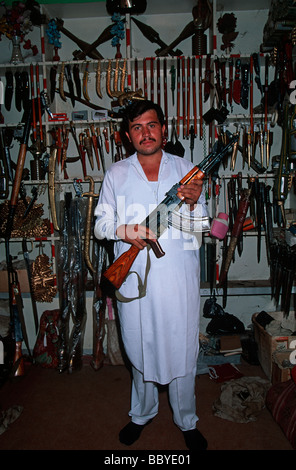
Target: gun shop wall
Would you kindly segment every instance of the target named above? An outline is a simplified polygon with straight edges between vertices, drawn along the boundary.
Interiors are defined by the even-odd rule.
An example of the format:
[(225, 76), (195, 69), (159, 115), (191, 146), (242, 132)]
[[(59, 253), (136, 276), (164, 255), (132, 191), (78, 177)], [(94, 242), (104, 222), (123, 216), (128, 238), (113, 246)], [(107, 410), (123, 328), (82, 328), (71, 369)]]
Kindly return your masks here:
[[(204, 183), (210, 216), (214, 220), (220, 212), (229, 214), (228, 238), (220, 240), (206, 233), (196, 235), (201, 239), (201, 332), (205, 331), (209, 320), (202, 316), (203, 305), (214, 291), (219, 303), (248, 327), (253, 314), (261, 311), (294, 310), (295, 244), (295, 102), (293, 81), (295, 73), (294, 52), (296, 8), (291, 1), (234, 2), (198, 1), (194, 0), (163, 2), (152, 1), (135, 3), (140, 12), (109, 14), (105, 2), (44, 4), (27, 14), (33, 23), (31, 30), (15, 33), (16, 20), (2, 6), (1, 55), (1, 220), (1, 297), (14, 305), (23, 317), (30, 349), (34, 348), (42, 312), (60, 309), (64, 314), (63, 340), (67, 341), (70, 330), (85, 353), (92, 353), (97, 347), (108, 324), (102, 325), (102, 318), (112, 319), (116, 313), (116, 304), (103, 296), (99, 287), (100, 274), (109, 262), (110, 247), (95, 243), (87, 230), (92, 234), (92, 213), (105, 171), (115, 161), (127, 156), (119, 134), (120, 120), (118, 113), (129, 99), (145, 96), (161, 103), (167, 120), (167, 137), (176, 149), (197, 164), (209, 154), (217, 140), (223, 142), (227, 131), (240, 134), (238, 152), (231, 152)], [(227, 285), (219, 287), (219, 279), (243, 190), (252, 189), (234, 253), (227, 275)], [(20, 292), (9, 298), (8, 286), (15, 286), (15, 269), (20, 283)], [(26, 142), (24, 129), (29, 120), (30, 124)], [(21, 37), (20, 51), (17, 47), (17, 37)], [(111, 7), (118, 2), (107, 2)]]

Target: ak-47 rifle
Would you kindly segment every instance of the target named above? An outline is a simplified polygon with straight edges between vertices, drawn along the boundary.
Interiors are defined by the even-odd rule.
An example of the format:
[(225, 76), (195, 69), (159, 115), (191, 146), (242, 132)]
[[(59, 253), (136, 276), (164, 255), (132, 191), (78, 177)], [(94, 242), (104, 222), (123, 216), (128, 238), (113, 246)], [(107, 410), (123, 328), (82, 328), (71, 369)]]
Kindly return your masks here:
[[(227, 130), (228, 138), (228, 143), (220, 149), (217, 142), (212, 152), (197, 166), (196, 166), (168, 191), (164, 199), (148, 216), (141, 225), (148, 227), (154, 232), (158, 239), (168, 227), (168, 215), (175, 210), (178, 210), (184, 202), (178, 195), (178, 188), (182, 185), (190, 184), (193, 180), (203, 180), (206, 175), (220, 162), (231, 147), (238, 138), (238, 135), (232, 135)], [(140, 249), (133, 245), (125, 252), (104, 272), (103, 276), (119, 290), (140, 250)], [(160, 244), (151, 240), (146, 241), (151, 247), (158, 258), (165, 254), (162, 250)]]

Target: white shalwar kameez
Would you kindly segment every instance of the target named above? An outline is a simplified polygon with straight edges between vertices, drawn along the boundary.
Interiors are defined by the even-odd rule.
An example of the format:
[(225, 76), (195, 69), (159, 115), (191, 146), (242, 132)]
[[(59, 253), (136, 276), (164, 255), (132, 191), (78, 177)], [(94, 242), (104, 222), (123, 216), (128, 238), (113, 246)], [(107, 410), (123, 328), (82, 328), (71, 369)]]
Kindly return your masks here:
[[(200, 279), (199, 248), (201, 233), (186, 233), (174, 227), (169, 227), (158, 240), (166, 255), (158, 259), (150, 249), (151, 268), (148, 274), (146, 296), (127, 302), (117, 302), (123, 342), (128, 357), (134, 369), (131, 417), (138, 424), (143, 424), (156, 414), (158, 403), (155, 392), (151, 392), (148, 406), (150, 413), (140, 408), (138, 395), (144, 393), (139, 389), (146, 383), (172, 384), (169, 390), (171, 403), (174, 409), (174, 395), (184, 395), (188, 388), (185, 377), (190, 377), (194, 384), (199, 341)], [(131, 246), (118, 239), (114, 233), (119, 225), (141, 223), (164, 198), (167, 191), (194, 167), (188, 160), (163, 152), (157, 181), (149, 182), (135, 153), (126, 159), (112, 165), (105, 175), (95, 213), (96, 219), (94, 232), (97, 238), (115, 240), (115, 259)], [(135, 272), (144, 280), (147, 260), (147, 248), (140, 251), (131, 269), (131, 273), (118, 291), (127, 298), (134, 298), (138, 296), (138, 278)], [(174, 411), (174, 421), (183, 430), (194, 428), (198, 419), (195, 413), (195, 401), (190, 405), (185, 395), (186, 405), (193, 408), (190, 419), (177, 418)], [(194, 212), (199, 216), (207, 216), (204, 194), (201, 194)], [(182, 381), (184, 377), (184, 394), (179, 389), (178, 380)], [(189, 214), (189, 208), (184, 203), (180, 212)]]

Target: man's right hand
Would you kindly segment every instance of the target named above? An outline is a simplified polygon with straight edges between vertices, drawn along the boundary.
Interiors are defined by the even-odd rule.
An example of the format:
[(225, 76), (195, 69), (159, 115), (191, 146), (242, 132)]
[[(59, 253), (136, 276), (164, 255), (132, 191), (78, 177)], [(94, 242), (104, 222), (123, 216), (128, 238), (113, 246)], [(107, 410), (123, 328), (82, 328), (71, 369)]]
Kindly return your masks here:
[(156, 237), (154, 233), (148, 228), (144, 226), (137, 224), (125, 224), (118, 227), (116, 231), (116, 235), (121, 239), (126, 242), (136, 246), (141, 250), (147, 246), (146, 238), (151, 240), (156, 241)]

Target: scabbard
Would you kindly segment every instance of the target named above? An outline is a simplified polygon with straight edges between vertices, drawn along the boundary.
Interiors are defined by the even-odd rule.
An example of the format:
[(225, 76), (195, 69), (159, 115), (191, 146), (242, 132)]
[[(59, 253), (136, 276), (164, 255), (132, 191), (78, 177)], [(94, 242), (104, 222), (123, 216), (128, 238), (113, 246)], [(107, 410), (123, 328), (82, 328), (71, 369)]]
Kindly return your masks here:
[(11, 107), (12, 100), (13, 94), (13, 75), (11, 71), (7, 70), (5, 73), (6, 81), (5, 94), (4, 101), (5, 107), (7, 111), (10, 111)]
[(178, 56), (177, 61), (177, 117), (176, 130), (178, 138), (180, 135), (180, 110), (181, 92), (181, 83), (180, 66), (181, 66), (180, 62), (180, 58)]
[(88, 86), (89, 68), (89, 64), (87, 61), (83, 77), (83, 94), (84, 98), (88, 103), (90, 100), (90, 98), (88, 92)]
[(23, 109), (25, 112), (27, 111), (30, 104), (30, 92), (29, 79), (29, 75), (27, 71), (23, 71), (21, 74), (22, 84), (22, 99)]
[(23, 92), (22, 89), (23, 81), (22, 83), (21, 73), (17, 71), (14, 76), (15, 80), (15, 105), (16, 109), (20, 112), (22, 109), (22, 96)]
[(92, 171), (94, 168), (93, 154), (92, 147), (92, 140), (90, 135), (90, 131), (87, 129), (85, 129), (86, 136), (85, 134), (84, 139), (84, 147), (86, 151)]
[(202, 88), (202, 59), (200, 56), (199, 61), (199, 110), (200, 128), (200, 140), (202, 140), (203, 136), (203, 107)]
[(195, 57), (193, 57), (192, 60), (191, 70), (192, 80), (192, 93), (193, 113), (193, 118), (194, 122), (193, 126), (194, 132), (194, 137), (198, 136), (197, 135), (197, 109), (196, 90), (196, 74), (195, 67), (196, 69)]
[(148, 99), (148, 90), (147, 73), (147, 60), (148, 59), (144, 58), (143, 63), (143, 73), (144, 91), (144, 95), (145, 99)]
[(244, 189), (242, 192), (238, 209), (238, 212), (232, 229), (230, 242), (228, 248), (224, 266), (222, 266), (219, 278), (219, 286), (222, 287), (226, 281), (230, 265), (233, 258), (233, 255), (237, 244), (238, 238), (243, 229), (243, 224), (245, 220), (247, 213), (249, 205), (249, 201), (251, 190), (249, 189)]
[(30, 262), (29, 256), (29, 252), (27, 248), (27, 244), (26, 239), (22, 239), (22, 246), (23, 254), (25, 262), (28, 280), (30, 291), (32, 309), (35, 327), (35, 331), (37, 335), (38, 332), (38, 314), (37, 309), (36, 302), (33, 296), (32, 280)]
[(168, 105), (167, 86), (167, 62), (166, 57), (163, 62), (163, 78), (164, 98), (164, 106), (165, 126), (165, 137), (169, 136), (168, 135)]
[(63, 61), (61, 68), (60, 74), (59, 77), (59, 93), (62, 100), (66, 102), (67, 101), (65, 95), (64, 91), (64, 87), (65, 69), (65, 64)]
[(185, 59), (183, 56), (181, 59), (181, 68), (182, 76), (181, 74), (182, 94), (182, 113), (183, 133), (183, 139), (185, 139), (187, 135), (187, 129), (186, 110), (186, 80), (185, 63)]
[(52, 66), (50, 70), (50, 100), (52, 104), (55, 98), (56, 86), (57, 66)]
[(73, 77), (75, 85), (76, 90), (76, 94), (78, 98), (81, 98), (81, 85), (80, 74), (79, 65), (77, 64), (76, 63), (73, 67)]
[(58, 148), (54, 147), (51, 152), (49, 160), (48, 182), (48, 192), (50, 205), (50, 209), (52, 218), (53, 226), (56, 231), (60, 231), (57, 219), (56, 207), (55, 200), (55, 170), (57, 153), (57, 149)]
[(91, 176), (87, 175), (85, 180), (90, 182), (89, 192), (81, 194), (83, 197), (86, 196), (88, 197), (88, 205), (86, 217), (85, 233), (84, 250), (84, 256), (86, 264), (92, 274), (96, 271), (95, 270), (91, 262), (90, 257), (90, 244), (91, 232), (93, 217), (93, 205), (94, 197), (98, 197), (98, 194), (94, 194), (94, 181)]
[(100, 158), (102, 166), (103, 173), (104, 175), (106, 170), (105, 163), (103, 148), (103, 144), (101, 135), (99, 126), (98, 128), (97, 126), (96, 130), (97, 138), (97, 144), (100, 156)]
[(101, 84), (101, 63), (99, 60), (97, 64), (96, 75), (96, 92), (100, 99), (101, 97), (102, 99)]
[(93, 146), (96, 158), (98, 170), (100, 170), (100, 161), (97, 144), (97, 139), (94, 128), (94, 124), (90, 125), (92, 141)]

